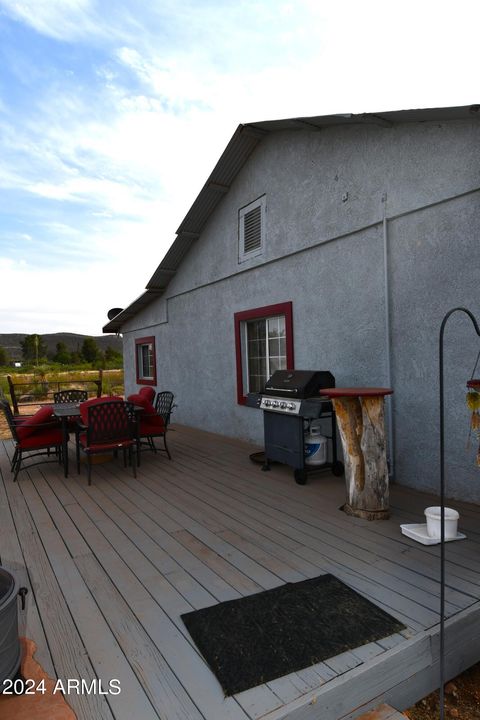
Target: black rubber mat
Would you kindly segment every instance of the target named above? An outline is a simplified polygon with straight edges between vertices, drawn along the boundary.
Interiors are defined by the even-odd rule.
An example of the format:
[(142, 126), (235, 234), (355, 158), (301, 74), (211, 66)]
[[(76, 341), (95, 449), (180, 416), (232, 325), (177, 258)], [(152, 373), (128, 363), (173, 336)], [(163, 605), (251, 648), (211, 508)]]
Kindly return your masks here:
[(310, 580), (285, 585), (237, 600), (225, 602), (181, 616), (194, 641), (219, 681), (226, 695), (231, 695), (277, 678), (404, 629), (404, 625), (329, 573)]

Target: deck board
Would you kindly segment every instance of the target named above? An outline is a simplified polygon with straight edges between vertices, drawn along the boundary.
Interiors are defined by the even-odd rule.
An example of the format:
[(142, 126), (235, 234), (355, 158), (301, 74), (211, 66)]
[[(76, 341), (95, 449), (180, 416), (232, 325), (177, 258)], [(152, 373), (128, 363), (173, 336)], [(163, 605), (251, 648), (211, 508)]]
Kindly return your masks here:
[(28, 591), (27, 596), (27, 612), (20, 612), (19, 619), (19, 631), (21, 636), (35, 638), (36, 646), (36, 658), (51, 678), (55, 673), (52, 658), (36, 603), (32, 601), (33, 593), (26, 562), (16, 530), (15, 525), (3, 483), (0, 483), (0, 563), (4, 568), (15, 576), (20, 587), (26, 587)]
[[(68, 505), (67, 510), (88, 541), (92, 551), (99, 560), (108, 576), (163, 655), (168, 659), (170, 666), (205, 717), (223, 717), (234, 720), (246, 717), (234, 699), (224, 701), (217, 683), (192, 645), (185, 630), (181, 626), (180, 614), (193, 608), (177, 594), (165, 579), (157, 572), (153, 572), (149, 578), (143, 575), (143, 579), (134, 572), (125, 561), (123, 547), (114, 548), (80, 505)], [(106, 524), (99, 521), (103, 530)], [(168, 613), (172, 613), (173, 621)]]
[[(374, 554), (377, 558), (376, 563), (379, 568), (387, 569), (395, 575), (407, 579), (417, 587), (424, 587), (430, 591), (435, 588), (438, 580), (438, 567), (424, 559), (424, 554), (418, 553), (419, 564), (412, 573), (410, 558), (403, 563), (404, 554), (408, 547), (416, 544), (404, 537), (398, 535), (398, 528), (388, 524), (391, 537), (395, 537), (396, 546), (381, 537), (373, 537), (369, 527), (365, 533), (365, 521), (361, 521), (363, 526), (348, 526), (348, 538), (355, 539), (355, 546)], [(339, 505), (330, 501), (331, 513), (327, 518), (323, 512), (320, 516), (294, 500), (292, 492), (288, 497), (288, 512), (297, 511), (305, 521), (317, 527), (321, 526), (332, 535), (337, 537), (337, 541), (343, 542), (348, 521), (343, 513), (335, 512)], [(447, 600), (459, 608), (467, 606), (463, 594), (468, 591), (464, 585), (462, 594), (456, 592), (456, 581), (452, 581), (452, 586), (447, 585), (446, 594)], [(470, 560), (465, 560), (465, 554), (476, 562), (476, 548), (469, 547), (464, 550), (457, 544), (448, 546), (448, 555), (455, 549), (462, 563), (471, 565)], [(269, 506), (280, 508), (285, 514), (285, 498), (277, 496), (268, 498)], [(250, 488), (248, 494), (236, 491), (236, 497), (248, 505), (252, 505), (252, 491)], [(427, 548), (434, 556), (438, 557), (438, 548)], [(478, 589), (471, 585), (470, 590), (474, 598)], [(372, 562), (376, 560), (371, 554), (363, 556)], [(377, 523), (375, 527), (386, 528), (387, 524)], [(390, 561), (393, 550), (395, 554), (395, 562)], [(434, 583), (428, 581), (433, 575)], [(236, 481), (236, 490), (240, 484)]]
[[(4, 565), (31, 588), (26, 614), (20, 612), (20, 625), (38, 645), (37, 658), (54, 677), (121, 678), (121, 696), (71, 696), (67, 698), (80, 718), (188, 720), (307, 720), (351, 717), (392, 698), (402, 703), (430, 690), (438, 660), (439, 547), (421, 546), (400, 534), (400, 522), (422, 522), (424, 508), (436, 498), (393, 485), (391, 495), (392, 519), (373, 523), (346, 516), (339, 509), (344, 499), (343, 479), (318, 473), (302, 488), (294, 483), (290, 469), (276, 465), (265, 474), (247, 458), (254, 449), (246, 443), (183, 427), (175, 427), (169, 441), (173, 459), (144, 452), (136, 481), (119, 462), (94, 465), (92, 487), (87, 487), (85, 470), (64, 480), (60, 466), (51, 463), (22, 473), (14, 485), (8, 465), (12, 442), (0, 442), (0, 557)], [(181, 613), (315, 576), (329, 571), (405, 623), (408, 629), (226, 699), (179, 617)], [(460, 526), (469, 539), (447, 545), (446, 610), (450, 627), (480, 637), (480, 508), (459, 502)], [(466, 653), (448, 643), (448, 665), (454, 670), (477, 658), (473, 649)]]
[[(39, 613), (41, 617), (57, 677), (62, 680), (80, 678), (90, 682), (97, 676), (90, 656), (85, 653), (83, 640), (76, 626), (73, 615), (51, 564), (56, 559), (48, 557), (38, 530), (28, 508), (24, 493), (28, 493), (31, 483), (29, 479), (24, 478), (24, 487), (10, 481), (5, 483), (5, 487), (13, 517), (17, 528), (17, 535), (22, 548), (32, 587), (32, 594), (28, 601), (35, 601)], [(88, 695), (73, 694), (68, 698), (79, 720), (89, 720), (93, 717), (108, 720), (113, 716), (104, 696), (96, 694)], [(4, 464), (1, 472), (4, 474)], [(38, 638), (31, 638), (36, 642)]]
[[(309, 535), (313, 538), (320, 540), (327, 545), (334, 537), (334, 547), (361, 559), (362, 562), (375, 563), (376, 569), (380, 568), (378, 555), (367, 551), (364, 543), (352, 547), (352, 543), (345, 539), (344, 529), (335, 530), (328, 532), (307, 527), (306, 520), (302, 520), (300, 524), (297, 520), (291, 527)], [(294, 536), (291, 531), (280, 525), (280, 520), (286, 518), (283, 509), (279, 512), (262, 510), (261, 505), (257, 502), (254, 507), (259, 510), (256, 514), (250, 511), (250, 515), (260, 521), (266, 511), (271, 518), (275, 528), (281, 529), (286, 536), (290, 531), (290, 537)], [(402, 576), (404, 580), (408, 575), (408, 571), (402, 571), (401, 567), (388, 560), (384, 560), (383, 567), (390, 570), (395, 577)], [(422, 586), (423, 578), (410, 574), (410, 582), (419, 590)], [(305, 535), (297, 536), (303, 548), (309, 542)], [(229, 500), (229, 505), (236, 508), (240, 511), (240, 500), (233, 501)], [(460, 594), (457, 598), (458, 607), (462, 606)], [(325, 529), (328, 529), (328, 521), (323, 520)], [(205, 489), (198, 488), (198, 492), (205, 494)], [(423, 600), (429, 602), (428, 598), (423, 596)], [(318, 523), (318, 518), (314, 518), (315, 523)]]
[[(322, 562), (319, 568), (325, 572), (334, 572), (342, 579), (347, 576), (376, 601), (384, 603), (386, 593), (390, 594), (393, 589), (396, 593), (390, 600), (392, 608), (396, 608), (412, 624), (423, 626), (436, 621), (434, 606), (438, 605), (438, 598), (419, 589), (399, 582), (393, 577), (379, 570), (373, 565), (370, 557), (364, 559), (360, 550), (342, 538), (333, 541), (330, 535), (319, 529), (305, 531), (303, 520), (297, 520), (295, 524), (287, 524), (281, 512), (270, 511), (265, 507), (263, 511), (239, 505), (228, 499), (215, 501), (201, 499), (207, 494), (200, 481), (187, 481), (184, 477), (183, 488), (179, 488), (173, 480), (166, 488), (167, 479), (157, 490), (164, 504), (169, 499), (177, 505), (181, 502), (187, 510), (190, 518), (199, 518), (203, 515), (215, 517), (216, 522), (220, 523), (222, 512), (212, 507), (212, 502), (224, 509), (223, 514), (233, 513), (250, 527), (259, 528), (265, 533), (275, 533), (278, 540), (279, 532), (283, 536), (278, 541), (280, 545), (291, 537), (299, 543), (303, 557), (315, 561), (322, 557)], [(222, 548), (198, 522), (190, 530), (213, 549), (222, 554)], [(234, 517), (222, 520), (227, 524), (234, 522)], [(151, 479), (146, 484), (151, 488), (155, 480)], [(412, 595), (417, 596), (418, 602), (411, 599)], [(229, 548), (223, 548), (223, 552), (230, 553)], [(357, 580), (352, 580), (352, 574), (357, 576)], [(404, 595), (399, 595), (397, 591), (403, 591)], [(342, 551), (341, 546), (347, 547)], [(368, 577), (367, 587), (365, 581)]]
[[(39, 533), (42, 543), (82, 641), (94, 668), (96, 677), (100, 677), (107, 688), (109, 679), (114, 678), (120, 680), (122, 691), (121, 695), (110, 695), (108, 701), (114, 714), (121, 712), (129, 713), (133, 717), (140, 717), (146, 720), (155, 720), (156, 713), (128, 661), (110, 632), (101, 611), (102, 605), (105, 612), (105, 598), (102, 604), (97, 604), (73, 560), (64, 541), (36, 490), (33, 484), (27, 482), (22, 489), (25, 498)], [(109, 676), (104, 675), (107, 669)]]

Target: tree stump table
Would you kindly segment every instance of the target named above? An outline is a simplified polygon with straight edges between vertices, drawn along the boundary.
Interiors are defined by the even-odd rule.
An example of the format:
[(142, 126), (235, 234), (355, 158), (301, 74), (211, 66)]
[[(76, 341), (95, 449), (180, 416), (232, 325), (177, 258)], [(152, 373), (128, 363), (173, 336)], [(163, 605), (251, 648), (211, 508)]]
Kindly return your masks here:
[(394, 393), (391, 388), (360, 388), (322, 388), (322, 394), (332, 398), (344, 453), (347, 499), (343, 509), (348, 514), (369, 520), (389, 518), (389, 488), (384, 419), (384, 396)]

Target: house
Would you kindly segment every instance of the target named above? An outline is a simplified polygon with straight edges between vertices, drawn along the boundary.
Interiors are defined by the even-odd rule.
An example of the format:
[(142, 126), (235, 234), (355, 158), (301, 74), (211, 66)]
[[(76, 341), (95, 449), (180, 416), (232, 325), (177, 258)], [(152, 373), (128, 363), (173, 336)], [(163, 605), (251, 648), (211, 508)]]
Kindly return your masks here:
[[(425, 491), (439, 488), (439, 329), (446, 312), (463, 305), (480, 318), (479, 264), (480, 208), (480, 105), (461, 107), (286, 119), (239, 125), (180, 227), (173, 243), (149, 281), (143, 294), (109, 321), (103, 331), (123, 333), (126, 394), (146, 383), (176, 392), (176, 422), (262, 444), (263, 413), (245, 405), (246, 392), (259, 389), (274, 369), (284, 366), (333, 372), (338, 386), (391, 386), (395, 391), (388, 409), (390, 467), (395, 481)], [(480, 484), (474, 446), (465, 449), (470, 425), (464, 397), (480, 343), (467, 316), (456, 312), (445, 327), (445, 434), (447, 496), (480, 503)]]

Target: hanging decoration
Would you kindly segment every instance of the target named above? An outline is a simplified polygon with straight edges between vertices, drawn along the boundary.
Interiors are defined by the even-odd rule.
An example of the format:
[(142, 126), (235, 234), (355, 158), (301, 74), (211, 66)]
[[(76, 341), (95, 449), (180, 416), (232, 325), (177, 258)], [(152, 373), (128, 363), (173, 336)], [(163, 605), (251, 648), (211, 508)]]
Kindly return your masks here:
[(471, 414), (471, 419), (467, 447), (469, 447), (471, 435), (475, 435), (479, 444), (476, 459), (477, 464), (480, 468), (480, 379), (475, 379), (474, 377), (480, 358), (480, 352), (479, 350), (472, 373), (471, 379), (467, 383), (468, 392), (467, 390), (466, 401), (467, 407)]
[(466, 400), (467, 407), (471, 414), (469, 441), (472, 434), (476, 436), (479, 445), (476, 457), (477, 464), (480, 468), (480, 379), (472, 379), (467, 382), (467, 389)]

